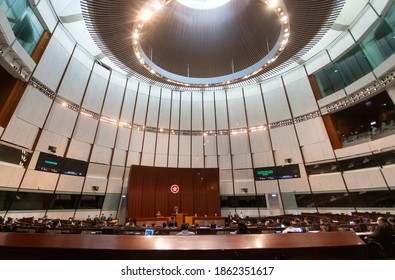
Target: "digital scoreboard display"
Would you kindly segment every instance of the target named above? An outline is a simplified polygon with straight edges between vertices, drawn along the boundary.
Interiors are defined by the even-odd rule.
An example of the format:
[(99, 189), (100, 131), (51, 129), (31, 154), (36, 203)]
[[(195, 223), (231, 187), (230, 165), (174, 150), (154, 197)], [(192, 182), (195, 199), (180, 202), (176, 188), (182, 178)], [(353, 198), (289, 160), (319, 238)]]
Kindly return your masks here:
[(35, 170), (46, 171), (44, 172), (60, 173), (63, 164), (62, 159), (62, 158), (55, 155), (48, 154), (44, 153), (41, 152), (38, 158), (36, 165)]
[(256, 181), (267, 180), (288, 179), (296, 178), (300, 178), (300, 174), (299, 165), (297, 164), (291, 164), (293, 165), (277, 166), (265, 167), (259, 168), (255, 168), (254, 171), (254, 177)]

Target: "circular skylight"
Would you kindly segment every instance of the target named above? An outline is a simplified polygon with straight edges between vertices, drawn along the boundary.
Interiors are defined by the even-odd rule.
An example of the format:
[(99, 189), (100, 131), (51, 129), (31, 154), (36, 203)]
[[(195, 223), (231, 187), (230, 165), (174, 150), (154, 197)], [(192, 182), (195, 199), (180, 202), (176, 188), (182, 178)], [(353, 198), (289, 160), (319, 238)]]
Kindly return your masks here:
[(214, 9), (224, 5), (229, 2), (231, 1), (229, 0), (178, 0), (176, 1), (183, 5), (193, 9), (198, 9), (203, 10)]

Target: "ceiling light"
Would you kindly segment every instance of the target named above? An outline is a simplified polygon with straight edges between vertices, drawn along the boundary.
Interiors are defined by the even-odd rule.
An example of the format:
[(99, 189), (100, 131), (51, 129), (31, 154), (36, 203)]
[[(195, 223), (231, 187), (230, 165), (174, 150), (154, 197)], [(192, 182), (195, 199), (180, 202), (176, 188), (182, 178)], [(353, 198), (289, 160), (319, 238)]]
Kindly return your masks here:
[(229, 0), (178, 0), (176, 1), (183, 5), (192, 9), (206, 10), (213, 9), (217, 8), (226, 4), (231, 1)]

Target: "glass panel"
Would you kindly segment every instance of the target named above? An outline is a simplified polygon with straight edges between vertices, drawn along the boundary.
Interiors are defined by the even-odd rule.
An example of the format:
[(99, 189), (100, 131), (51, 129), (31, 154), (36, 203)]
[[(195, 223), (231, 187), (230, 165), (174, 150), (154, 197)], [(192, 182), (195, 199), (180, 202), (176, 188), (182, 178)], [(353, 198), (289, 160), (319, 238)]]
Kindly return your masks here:
[(77, 194), (56, 194), (51, 204), (50, 209), (76, 209), (78, 200), (78, 198), (81, 196)]
[(7, 211), (8, 210), (15, 195), (17, 191), (8, 191), (0, 190), (0, 211), (6, 210), (4, 211)]
[(51, 202), (53, 195), (52, 193), (39, 193), (27, 192), (19, 191), (16, 195), (11, 205), (10, 210), (39, 210), (48, 209), (51, 203)]
[(101, 209), (103, 205), (104, 198), (103, 194), (102, 196), (96, 195), (82, 195), (79, 203), (78, 206), (79, 209)]
[(265, 196), (221, 196), (221, 208), (235, 208), (237, 207), (244, 208), (267, 207), (266, 199)]
[(117, 211), (119, 207), (120, 200), (121, 194), (119, 193), (107, 193), (105, 197), (105, 198), (102, 211)]
[(27, 164), (31, 156), (31, 153), (25, 150), (22, 150), (4, 145), (0, 144), (0, 161), (1, 161), (26, 167)]
[(295, 194), (296, 203), (298, 208), (312, 208), (314, 207), (314, 203), (313, 196), (312, 194)]
[(366, 155), (366, 156), (355, 158), (339, 161), (339, 164), (342, 171), (346, 171), (353, 170), (368, 168), (372, 167), (376, 167), (379, 165), (378, 164), (373, 155)]
[(311, 165), (306, 165), (306, 171), (308, 175), (324, 174), (331, 173), (339, 172), (339, 170), (336, 162), (330, 162), (328, 163), (323, 163)]
[(344, 88), (344, 84), (338, 70), (334, 64), (330, 65), (323, 70), (317, 73), (315, 76), (321, 95), (321, 97), (325, 97), (340, 90)]

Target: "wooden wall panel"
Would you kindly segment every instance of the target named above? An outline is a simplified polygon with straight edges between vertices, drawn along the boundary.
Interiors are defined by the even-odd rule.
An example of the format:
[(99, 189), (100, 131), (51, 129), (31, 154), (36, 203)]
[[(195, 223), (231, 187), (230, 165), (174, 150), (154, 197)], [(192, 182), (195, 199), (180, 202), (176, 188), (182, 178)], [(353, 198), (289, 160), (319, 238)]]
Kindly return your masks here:
[[(219, 173), (219, 169), (214, 168), (206, 169), (174, 168), (152, 167), (133, 165), (130, 170), (128, 190), (128, 217), (132, 218), (149, 217), (154, 217), (156, 213), (159, 209), (163, 215), (168, 216), (173, 215), (173, 209), (176, 205), (179, 209), (179, 212), (188, 215), (195, 215), (193, 214), (213, 216), (220, 211)], [(178, 185), (180, 189), (177, 194), (173, 194), (169, 188), (174, 184)]]

